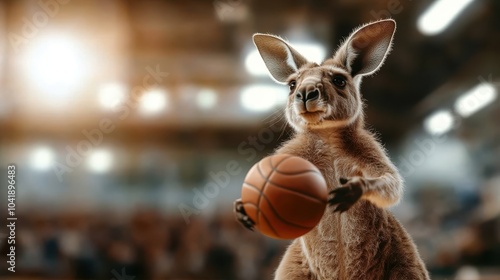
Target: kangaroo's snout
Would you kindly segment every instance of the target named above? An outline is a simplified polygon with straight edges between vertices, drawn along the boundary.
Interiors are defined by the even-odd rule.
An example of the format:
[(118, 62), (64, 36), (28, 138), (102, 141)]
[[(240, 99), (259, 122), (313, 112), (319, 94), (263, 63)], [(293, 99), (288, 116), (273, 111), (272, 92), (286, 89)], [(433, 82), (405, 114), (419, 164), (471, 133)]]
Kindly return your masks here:
[(321, 83), (315, 84), (309, 83), (307, 84), (303, 84), (297, 91), (295, 95), (296, 102), (297, 101), (302, 101), (305, 103), (308, 101), (312, 101), (317, 99), (320, 97), (321, 91), (322, 86)]

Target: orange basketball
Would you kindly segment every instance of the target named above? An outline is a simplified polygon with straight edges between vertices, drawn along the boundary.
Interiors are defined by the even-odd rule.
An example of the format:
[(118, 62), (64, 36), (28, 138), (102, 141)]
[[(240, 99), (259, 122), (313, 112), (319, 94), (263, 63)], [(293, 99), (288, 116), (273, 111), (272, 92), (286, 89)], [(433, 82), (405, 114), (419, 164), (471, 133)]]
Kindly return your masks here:
[(327, 203), (327, 189), (326, 182), (319, 170), (310, 162), (300, 157), (284, 154), (280, 154), (267, 157), (254, 165), (247, 174), (243, 185), (241, 198), (245, 212), (255, 223), (255, 228), (267, 236), (279, 239), (292, 239), (304, 235), (316, 226), (323, 216)]

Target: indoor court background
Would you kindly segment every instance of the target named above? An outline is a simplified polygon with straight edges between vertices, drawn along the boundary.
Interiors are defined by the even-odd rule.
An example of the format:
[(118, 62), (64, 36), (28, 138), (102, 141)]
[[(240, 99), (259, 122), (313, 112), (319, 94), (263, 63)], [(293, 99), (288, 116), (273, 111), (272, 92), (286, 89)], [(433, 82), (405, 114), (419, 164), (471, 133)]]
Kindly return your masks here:
[[(270, 279), (288, 242), (273, 240), (243, 229), (233, 218), (232, 201), (240, 196), (241, 183), (248, 169), (289, 137), (291, 130), (285, 125), (282, 112), (288, 87), (274, 84), (266, 73), (250, 39), (254, 32), (279, 34), (312, 60), (320, 60), (331, 54), (340, 41), (361, 24), (390, 16), (398, 22), (393, 51), (377, 75), (365, 78), (362, 85), (368, 124), (377, 132), (406, 181), (404, 201), (391, 209), (415, 240), (433, 279), (479, 280), (500, 278), (500, 104), (497, 97), (500, 84), (500, 0), (375, 0), (288, 0), (143, 1), (93, 0), (13, 0), (0, 2), (0, 278), (14, 279)], [(16, 164), (16, 273), (8, 272), (7, 187), (7, 165)]]

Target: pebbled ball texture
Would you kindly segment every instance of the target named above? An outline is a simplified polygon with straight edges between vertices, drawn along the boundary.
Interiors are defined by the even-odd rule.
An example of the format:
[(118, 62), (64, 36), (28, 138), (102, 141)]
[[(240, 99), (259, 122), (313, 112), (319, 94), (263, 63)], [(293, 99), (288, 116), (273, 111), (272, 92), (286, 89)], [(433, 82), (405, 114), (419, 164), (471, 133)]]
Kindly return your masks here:
[(284, 154), (279, 154), (264, 158), (253, 166), (248, 173), (243, 183), (241, 199), (246, 213), (255, 223), (255, 228), (265, 235), (279, 239), (292, 239), (302, 236), (314, 228), (320, 221), (326, 208), (328, 195), (326, 182), (319, 170), (310, 162), (300, 157)]

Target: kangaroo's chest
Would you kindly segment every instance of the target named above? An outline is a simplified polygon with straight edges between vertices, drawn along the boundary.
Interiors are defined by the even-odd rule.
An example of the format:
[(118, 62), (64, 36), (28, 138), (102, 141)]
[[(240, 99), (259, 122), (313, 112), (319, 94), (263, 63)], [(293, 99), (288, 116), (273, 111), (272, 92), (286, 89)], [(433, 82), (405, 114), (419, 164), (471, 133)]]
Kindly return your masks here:
[[(354, 205), (350, 210), (342, 214), (334, 213), (332, 208), (327, 207), (325, 214), (316, 228), (306, 235), (300, 238), (301, 246), (311, 268), (320, 279), (324, 279), (321, 275), (329, 276), (325, 279), (351, 279), (353, 272), (362, 273), (365, 268), (356, 266), (377, 262), (376, 255), (381, 236), (381, 230), (386, 222), (386, 212), (367, 201), (363, 200)], [(290, 141), (276, 152), (281, 153), (286, 153), (302, 157), (313, 163), (322, 173), (327, 183), (329, 190), (340, 187), (339, 179), (357, 176), (363, 176), (363, 165), (352, 156), (343, 151), (341, 146), (334, 143), (326, 143), (317, 139), (313, 141)]]
[(328, 186), (328, 189), (331, 190), (339, 186), (339, 179), (356, 176), (362, 176), (362, 167), (356, 158), (350, 155), (343, 150), (341, 145), (334, 142), (326, 142), (320, 139), (308, 139), (304, 140), (300, 139), (293, 139), (277, 150), (277, 153), (285, 153), (295, 155), (306, 159), (315, 165), (320, 170), (326, 181)]

